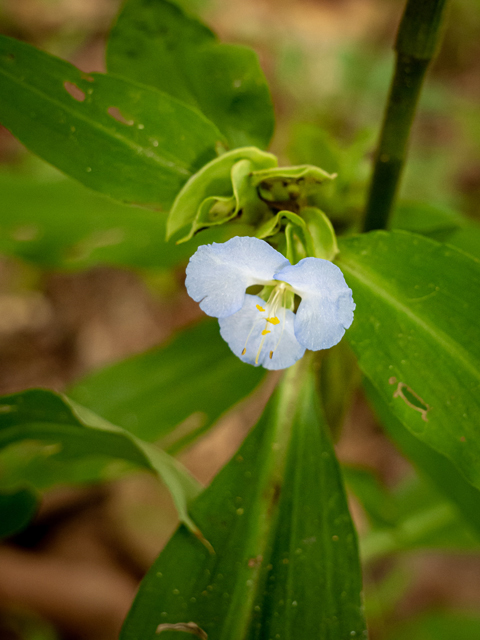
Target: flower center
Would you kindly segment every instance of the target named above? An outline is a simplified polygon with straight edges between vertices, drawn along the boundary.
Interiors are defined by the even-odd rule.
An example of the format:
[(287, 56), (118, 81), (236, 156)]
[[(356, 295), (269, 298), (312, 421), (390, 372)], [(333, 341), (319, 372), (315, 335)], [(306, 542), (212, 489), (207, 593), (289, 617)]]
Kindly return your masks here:
[[(255, 359), (255, 364), (257, 364), (265, 342), (266, 336), (271, 333), (274, 326), (281, 324), (281, 328), (280, 335), (274, 348), (270, 351), (269, 356), (271, 360), (275, 352), (279, 345), (283, 335), (285, 327), (287, 294), (290, 288), (286, 283), (281, 282), (275, 285), (269, 296), (268, 300), (265, 304), (265, 308), (258, 304), (256, 306), (260, 316), (254, 322), (246, 340), (245, 345), (242, 351), (242, 355), (245, 355), (249, 340), (254, 330), (260, 322), (265, 322), (265, 326), (261, 333), (262, 337)], [(281, 315), (281, 319), (277, 316)]]

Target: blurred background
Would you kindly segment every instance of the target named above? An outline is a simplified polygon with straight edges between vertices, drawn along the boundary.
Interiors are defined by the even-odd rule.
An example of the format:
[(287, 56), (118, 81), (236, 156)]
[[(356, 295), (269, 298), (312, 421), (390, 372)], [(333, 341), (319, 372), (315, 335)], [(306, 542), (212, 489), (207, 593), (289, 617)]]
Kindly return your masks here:
[[(37, 386), (64, 392), (92, 371), (167, 341), (181, 328), (194, 324), (202, 314), (183, 290), (184, 268), (192, 249), (188, 246), (164, 248), (162, 222), (155, 213), (119, 205), (87, 190), (30, 154), (0, 125), (0, 393), (6, 394)], [(312, 162), (329, 171), (337, 171), (337, 157), (342, 157), (344, 197), (324, 207), (341, 228), (346, 214), (359, 217), (393, 67), (392, 42), (405, 3), (401, 0), (184, 0), (180, 4), (202, 16), (224, 41), (247, 44), (257, 51), (273, 92), (278, 125), (271, 150), (285, 163)], [(133, 599), (136, 586), (176, 526), (176, 515), (168, 493), (145, 473), (126, 474), (114, 481), (87, 484), (74, 477), (71, 485), (48, 489), (55, 481), (46, 474), (39, 486), (47, 491), (34, 523), (0, 546), (0, 640), (114, 640)], [(459, 212), (472, 219), (479, 217), (480, 177), (480, 0), (453, 0), (443, 45), (426, 83), (412, 137), (410, 156), (400, 195), (408, 213), (408, 201), (430, 203), (437, 239), (447, 237)], [(366, 606), (373, 640), (459, 640), (480, 637), (480, 560), (471, 539), (450, 549), (448, 541), (433, 541), (425, 540), (378, 559), (365, 553)], [(0, 0), (0, 32), (20, 39), (70, 61), (86, 72), (104, 71), (105, 41), (120, 4), (117, 0)], [(422, 480), (386, 438), (359, 391), (339, 433), (337, 451), (343, 463), (372, 472), (387, 496), (394, 495), (407, 519), (427, 501), (436, 501), (435, 490)], [(232, 455), (261, 410), (276, 381), (272, 375), (254, 395), (220, 420), (217, 426), (179, 457), (200, 481), (206, 484)], [(359, 533), (368, 536), (369, 525), (359, 501), (351, 497), (352, 509)], [(0, 488), (12, 464), (12, 456), (0, 455)], [(468, 230), (462, 239), (468, 252)]]

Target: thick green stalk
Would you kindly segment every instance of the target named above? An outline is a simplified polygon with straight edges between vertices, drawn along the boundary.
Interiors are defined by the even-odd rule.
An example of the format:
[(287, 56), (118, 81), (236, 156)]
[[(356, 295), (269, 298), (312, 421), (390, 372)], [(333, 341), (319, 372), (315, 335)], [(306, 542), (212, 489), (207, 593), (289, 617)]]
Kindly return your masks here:
[(395, 46), (396, 56), (396, 65), (386, 109), (367, 203), (364, 228), (365, 231), (387, 228), (407, 153), (408, 139), (423, 81), (429, 65), (434, 57), (440, 41), (448, 0), (408, 0), (398, 32)]

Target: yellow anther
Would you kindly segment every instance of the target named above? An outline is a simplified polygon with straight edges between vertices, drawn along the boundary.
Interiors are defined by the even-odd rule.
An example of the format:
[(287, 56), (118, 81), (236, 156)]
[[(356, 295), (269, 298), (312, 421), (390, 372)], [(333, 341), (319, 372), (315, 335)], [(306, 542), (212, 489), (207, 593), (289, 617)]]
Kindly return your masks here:
[(272, 350), (269, 355), (270, 359), (274, 358), (273, 357), (273, 355), (274, 351)]
[(265, 309), (261, 307), (261, 306), (257, 304), (256, 307), (260, 312), (264, 312), (265, 310)]
[(242, 351), (241, 356), (242, 354), (242, 356), (246, 354), (246, 349), (245, 347)]
[(278, 325), (280, 322), (280, 321), (275, 315), (274, 317), (268, 318), (267, 317), (267, 322), (268, 322), (274, 325)]
[(262, 331), (262, 335), (264, 336), (272, 332), (268, 331), (270, 330), (265, 329)]

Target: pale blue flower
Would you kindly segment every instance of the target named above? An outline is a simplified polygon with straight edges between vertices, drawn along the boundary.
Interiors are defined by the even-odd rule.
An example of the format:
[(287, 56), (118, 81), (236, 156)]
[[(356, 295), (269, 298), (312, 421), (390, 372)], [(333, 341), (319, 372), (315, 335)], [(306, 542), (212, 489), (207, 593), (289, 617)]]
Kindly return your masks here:
[[(338, 343), (352, 323), (355, 306), (351, 292), (339, 268), (330, 261), (316, 258), (306, 258), (294, 265), (264, 241), (253, 237), (235, 237), (226, 242), (200, 246), (191, 258), (187, 267), (186, 287), (189, 294), (208, 315), (219, 318), (220, 332), (234, 353), (243, 361), (255, 365), (261, 365), (268, 369), (285, 369), (302, 357), (306, 349), (314, 350), (327, 349)], [(263, 285), (269, 293), (268, 300), (246, 293), (246, 289), (253, 285)], [(301, 298), (297, 311), (293, 312), (294, 294)]]

